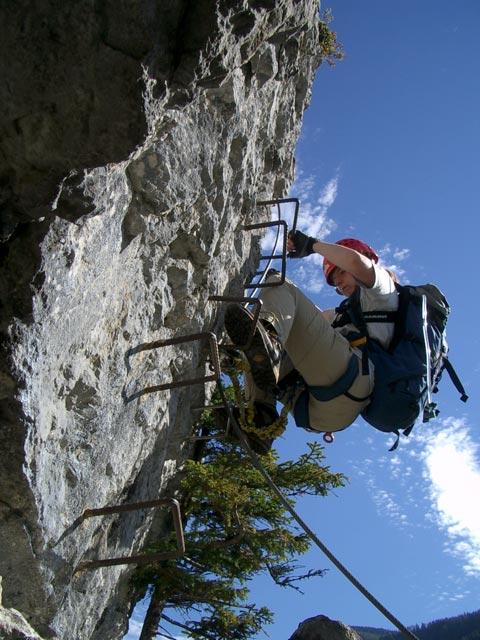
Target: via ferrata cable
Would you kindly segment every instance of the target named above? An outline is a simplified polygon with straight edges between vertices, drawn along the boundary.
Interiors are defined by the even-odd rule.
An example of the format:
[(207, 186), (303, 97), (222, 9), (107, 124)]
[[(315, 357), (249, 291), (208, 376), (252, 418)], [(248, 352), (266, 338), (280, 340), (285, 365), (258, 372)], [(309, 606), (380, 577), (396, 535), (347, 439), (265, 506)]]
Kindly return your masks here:
[(253, 464), (261, 474), (270, 488), (275, 494), (299, 525), (309, 537), (320, 549), (327, 557), (344, 575), (402, 634), (410, 640), (420, 640), (408, 629), (389, 611), (361, 584), (323, 543), (309, 526), (298, 514), (271, 478), (261, 463), (258, 457), (250, 447), (233, 413), (229, 402), (226, 396), (222, 382), (218, 378), (217, 385), (219, 393), (237, 437), (239, 438), (241, 444), (251, 459)]

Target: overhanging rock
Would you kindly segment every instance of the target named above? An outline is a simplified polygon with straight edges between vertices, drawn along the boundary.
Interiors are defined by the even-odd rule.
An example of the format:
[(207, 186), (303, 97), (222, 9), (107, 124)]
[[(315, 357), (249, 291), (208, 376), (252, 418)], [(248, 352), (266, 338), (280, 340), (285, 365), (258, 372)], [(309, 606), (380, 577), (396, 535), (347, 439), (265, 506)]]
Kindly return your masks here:
[(82, 521), (83, 510), (176, 495), (178, 470), (191, 453), (192, 406), (203, 403), (203, 386), (137, 396), (138, 389), (205, 371), (205, 356), (201, 345), (191, 344), (128, 357), (129, 350), (144, 342), (221, 328), (222, 307), (208, 302), (210, 294), (242, 294), (242, 284), (257, 266), (259, 235), (239, 231), (242, 224), (267, 220), (269, 211), (255, 202), (285, 195), (293, 176), (293, 154), (315, 71), (320, 61), (317, 0), (158, 2), (151, 0), (119, 4), (113, 0), (72, 4), (51, 0), (33, 6), (29, 3), (2, 3), (3, 54), (1, 117), (1, 339), (2, 423), (0, 433), (0, 533), (2, 540), (0, 575), (4, 576), (4, 606), (20, 610), (42, 637), (72, 640), (122, 638), (133, 596), (129, 584), (130, 568), (119, 566), (92, 571), (74, 572), (81, 560), (138, 553), (150, 531), (152, 518), (147, 512)]

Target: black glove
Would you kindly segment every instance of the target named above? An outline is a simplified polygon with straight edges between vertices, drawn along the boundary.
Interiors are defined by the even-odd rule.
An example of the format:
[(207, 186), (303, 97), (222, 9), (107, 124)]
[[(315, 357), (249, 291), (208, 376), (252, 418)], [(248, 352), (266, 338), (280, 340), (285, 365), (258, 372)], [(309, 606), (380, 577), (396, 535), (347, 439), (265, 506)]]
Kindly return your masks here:
[(305, 257), (314, 253), (313, 246), (314, 243), (318, 242), (318, 239), (313, 237), (308, 236), (302, 232), (297, 230), (294, 233), (290, 232), (288, 236), (295, 246), (294, 250), (289, 252), (288, 255), (289, 258), (301, 258)]

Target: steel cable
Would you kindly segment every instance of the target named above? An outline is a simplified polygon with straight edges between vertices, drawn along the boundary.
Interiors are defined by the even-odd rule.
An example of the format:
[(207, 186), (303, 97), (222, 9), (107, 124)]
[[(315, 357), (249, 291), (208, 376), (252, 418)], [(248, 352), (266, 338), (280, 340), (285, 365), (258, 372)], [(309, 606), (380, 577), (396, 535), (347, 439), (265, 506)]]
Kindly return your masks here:
[(253, 464), (261, 474), (268, 485), (292, 516), (309, 537), (327, 557), (360, 592), (409, 640), (420, 640), (408, 629), (387, 609), (359, 582), (325, 545), (303, 519), (298, 514), (285, 497), (264, 468), (258, 457), (250, 447), (237, 421), (234, 416), (224, 390), (223, 384), (219, 378), (217, 384), (220, 396), (227, 412), (236, 434), (239, 439), (241, 444), (251, 459)]

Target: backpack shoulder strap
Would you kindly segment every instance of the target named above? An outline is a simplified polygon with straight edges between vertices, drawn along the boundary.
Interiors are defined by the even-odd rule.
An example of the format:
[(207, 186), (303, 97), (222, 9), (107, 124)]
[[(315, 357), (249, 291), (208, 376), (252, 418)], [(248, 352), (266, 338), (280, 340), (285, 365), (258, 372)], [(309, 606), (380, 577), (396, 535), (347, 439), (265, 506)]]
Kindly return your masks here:
[(411, 293), (408, 287), (395, 282), (395, 288), (398, 294), (398, 309), (394, 312), (395, 316), (393, 321), (394, 323), (394, 331), (388, 350), (389, 352), (393, 352), (405, 334), (406, 328), (408, 308), (411, 298)]
[(333, 328), (339, 328), (351, 323), (355, 326), (361, 336), (368, 337), (368, 333), (364, 315), (360, 303), (360, 290), (358, 286), (354, 292), (350, 297), (345, 299), (335, 310), (337, 315), (332, 325)]
[(350, 298), (345, 298), (335, 309), (336, 316), (332, 324), (332, 328), (340, 328), (351, 323), (357, 325), (356, 318), (357, 320), (357, 301), (353, 299), (358, 297), (355, 292)]
[(453, 366), (449, 360), (445, 355), (443, 359), (443, 364), (445, 369), (448, 373), (454, 385), (457, 390), (461, 395), (460, 399), (464, 402), (468, 401), (468, 396)]
[(350, 342), (352, 347), (360, 347), (362, 351), (362, 375), (369, 375), (369, 355), (368, 350), (369, 336), (365, 317), (360, 304), (360, 289), (358, 286), (354, 293), (343, 303), (350, 319), (349, 321), (353, 323), (358, 331), (358, 335), (356, 335), (354, 340)]

